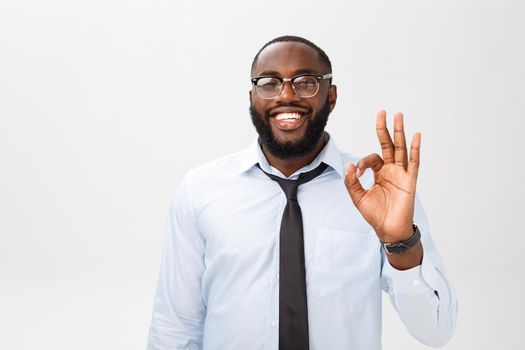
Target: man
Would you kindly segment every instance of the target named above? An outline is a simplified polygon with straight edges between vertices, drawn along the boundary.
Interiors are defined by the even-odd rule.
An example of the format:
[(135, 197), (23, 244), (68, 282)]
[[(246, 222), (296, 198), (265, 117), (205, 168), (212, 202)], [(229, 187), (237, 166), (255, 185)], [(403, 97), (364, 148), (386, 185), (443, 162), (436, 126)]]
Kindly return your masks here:
[(394, 137), (392, 141), (386, 126), (386, 112), (380, 111), (377, 117), (377, 134), (382, 150), (382, 157), (374, 153), (359, 160), (338, 151), (332, 139), (324, 130), (329, 115), (335, 106), (337, 98), (336, 86), (331, 84), (332, 71), (329, 57), (316, 45), (301, 37), (285, 36), (269, 41), (257, 54), (252, 65), (251, 116), (260, 138), (248, 149), (190, 171), (183, 180), (172, 203), (148, 345), (148, 349), (299, 349), (354, 349), (373, 350), (381, 348), (381, 290), (386, 291), (409, 332), (423, 343), (440, 347), (452, 336), (456, 320), (456, 297), (428, 231), (428, 224), (415, 193), (419, 163), (420, 135), (415, 134), (408, 152), (403, 127), (403, 116), (399, 113), (394, 116)]

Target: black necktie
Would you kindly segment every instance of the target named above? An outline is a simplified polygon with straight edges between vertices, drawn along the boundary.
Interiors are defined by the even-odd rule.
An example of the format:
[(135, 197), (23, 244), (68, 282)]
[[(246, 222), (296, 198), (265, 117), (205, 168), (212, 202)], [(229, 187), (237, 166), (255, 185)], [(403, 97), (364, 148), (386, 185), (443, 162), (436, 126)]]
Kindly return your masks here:
[(309, 350), (307, 301), (306, 294), (305, 264), (302, 217), (300, 207), (297, 200), (298, 186), (313, 179), (322, 173), (328, 165), (321, 163), (315, 170), (300, 174), (298, 180), (284, 179), (263, 171), (266, 175), (279, 184), (286, 196), (287, 200), (282, 219), (280, 231), (280, 259), (279, 282), (279, 350)]

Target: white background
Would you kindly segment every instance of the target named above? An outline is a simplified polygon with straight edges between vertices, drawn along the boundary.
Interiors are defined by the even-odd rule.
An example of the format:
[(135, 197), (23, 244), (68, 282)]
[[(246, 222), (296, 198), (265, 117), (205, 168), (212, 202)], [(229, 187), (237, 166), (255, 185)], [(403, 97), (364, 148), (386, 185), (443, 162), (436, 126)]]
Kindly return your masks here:
[[(375, 112), (384, 107), (390, 114), (403, 110), (409, 132), (422, 131), (422, 165), (418, 188), (430, 219), (432, 232), (460, 298), (457, 332), (445, 349), (522, 349), (525, 313), (523, 260), (524, 172), (525, 14), (523, 1), (336, 1), (182, 2), (162, 0), (36, 1), (1, 1), (0, 6), (0, 349), (145, 349), (168, 205), (179, 180), (189, 168), (248, 146), (255, 136), (248, 113), (249, 68), (253, 56), (266, 41), (283, 34), (303, 35), (320, 45), (331, 58), (340, 99), (327, 127), (340, 148), (360, 155), (379, 151), (374, 129)], [(424, 349), (406, 332), (388, 302), (384, 306), (383, 349)]]

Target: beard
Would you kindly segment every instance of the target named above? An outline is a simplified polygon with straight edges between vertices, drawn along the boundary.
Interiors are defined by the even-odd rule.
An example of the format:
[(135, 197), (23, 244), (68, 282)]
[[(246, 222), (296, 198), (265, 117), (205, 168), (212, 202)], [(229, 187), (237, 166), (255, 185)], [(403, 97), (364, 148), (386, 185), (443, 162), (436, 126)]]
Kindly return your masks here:
[(296, 158), (307, 155), (313, 151), (319, 142), (324, 133), (324, 129), (327, 123), (330, 112), (328, 97), (325, 103), (319, 112), (309, 118), (304, 135), (300, 139), (293, 141), (282, 141), (277, 139), (271, 129), (269, 111), (265, 112), (264, 117), (256, 111), (252, 103), (250, 106), (250, 113), (253, 124), (259, 136), (259, 140), (260, 144), (265, 146), (268, 151), (273, 155), (281, 159), (289, 159)]

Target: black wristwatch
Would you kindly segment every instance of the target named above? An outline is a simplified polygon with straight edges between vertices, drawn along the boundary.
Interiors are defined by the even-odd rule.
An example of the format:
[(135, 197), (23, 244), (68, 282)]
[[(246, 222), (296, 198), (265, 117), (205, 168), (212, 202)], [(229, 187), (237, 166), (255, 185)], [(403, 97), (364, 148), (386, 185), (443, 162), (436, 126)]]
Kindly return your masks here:
[(418, 243), (421, 237), (420, 231), (417, 226), (413, 223), (414, 234), (408, 239), (404, 241), (396, 243), (387, 243), (381, 242), (383, 247), (387, 254), (399, 254), (403, 253)]

